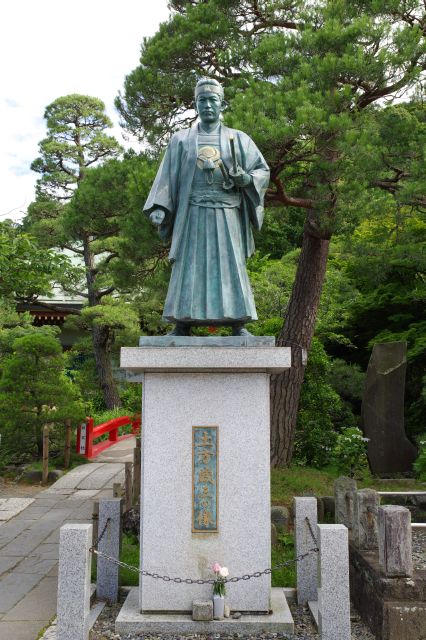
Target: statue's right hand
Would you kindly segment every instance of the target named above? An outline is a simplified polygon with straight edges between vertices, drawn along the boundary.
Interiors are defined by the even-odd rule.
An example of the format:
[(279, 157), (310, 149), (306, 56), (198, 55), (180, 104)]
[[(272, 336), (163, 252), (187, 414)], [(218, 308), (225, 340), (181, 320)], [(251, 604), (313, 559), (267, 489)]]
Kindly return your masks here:
[(152, 223), (157, 226), (160, 226), (163, 222), (165, 218), (165, 213), (163, 210), (159, 209), (154, 209), (149, 216)]

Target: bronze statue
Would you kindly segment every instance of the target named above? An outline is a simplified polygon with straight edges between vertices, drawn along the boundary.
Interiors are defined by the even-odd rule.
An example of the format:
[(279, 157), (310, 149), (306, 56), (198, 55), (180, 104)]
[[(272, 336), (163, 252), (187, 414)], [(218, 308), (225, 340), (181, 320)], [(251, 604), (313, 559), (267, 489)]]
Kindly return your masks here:
[(264, 216), (263, 199), (269, 180), (269, 168), (253, 141), (243, 132), (225, 127), (219, 119), (225, 106), (223, 88), (215, 79), (203, 78), (197, 84), (195, 90), (195, 102), (199, 120), (189, 129), (175, 133), (170, 142), (144, 208), (153, 223), (158, 226), (160, 237), (166, 241), (171, 239), (170, 260), (174, 263), (163, 313), (163, 319), (176, 325), (171, 335), (190, 335), (191, 326), (231, 326), (233, 335), (249, 335), (243, 324), (258, 319), (246, 267), (246, 260), (254, 251), (252, 228), (260, 230)]

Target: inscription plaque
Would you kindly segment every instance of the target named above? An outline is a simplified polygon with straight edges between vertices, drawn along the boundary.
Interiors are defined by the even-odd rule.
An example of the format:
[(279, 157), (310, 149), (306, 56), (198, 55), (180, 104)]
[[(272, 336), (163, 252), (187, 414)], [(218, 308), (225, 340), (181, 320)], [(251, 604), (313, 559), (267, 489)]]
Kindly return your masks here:
[(192, 532), (197, 533), (210, 533), (218, 531), (218, 448), (218, 426), (193, 426), (193, 444), (192, 448), (193, 466), (193, 496), (192, 519)]

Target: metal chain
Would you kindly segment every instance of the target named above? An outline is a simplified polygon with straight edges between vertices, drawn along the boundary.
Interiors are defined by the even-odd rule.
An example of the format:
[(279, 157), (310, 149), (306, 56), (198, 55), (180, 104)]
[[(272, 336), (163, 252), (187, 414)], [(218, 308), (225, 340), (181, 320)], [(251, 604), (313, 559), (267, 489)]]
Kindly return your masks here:
[[(184, 578), (164, 576), (144, 570), (142, 570), (110, 556), (92, 547), (90, 551), (96, 555), (102, 557), (116, 565), (127, 569), (140, 575), (169, 582), (191, 584), (214, 584), (217, 579), (206, 579), (208, 580), (198, 579)], [(318, 552), (318, 548), (315, 547), (300, 555), (295, 558), (266, 569), (262, 571), (258, 571), (251, 574), (246, 574), (242, 576), (223, 579), (223, 583), (234, 583), (244, 580), (244, 581), (270, 574), (274, 570), (282, 568), (298, 562), (313, 553)]]
[(96, 551), (100, 542), (102, 539), (111, 520), (111, 518), (107, 518), (105, 524), (101, 533), (95, 541), (89, 551), (92, 552)]
[[(307, 522), (308, 528), (313, 541), (316, 546), (317, 547), (318, 547), (318, 543), (313, 531), (311, 523), (308, 517), (305, 517), (305, 521)], [(318, 549), (317, 550), (318, 552)]]

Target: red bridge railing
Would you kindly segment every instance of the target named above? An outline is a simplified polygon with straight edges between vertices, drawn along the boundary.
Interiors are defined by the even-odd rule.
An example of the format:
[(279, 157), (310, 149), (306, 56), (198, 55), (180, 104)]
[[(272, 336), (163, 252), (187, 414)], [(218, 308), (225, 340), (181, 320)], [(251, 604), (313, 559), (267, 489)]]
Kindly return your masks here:
[[(77, 434), (76, 452), (88, 458), (94, 458), (106, 449), (118, 442), (132, 437), (140, 432), (141, 424), (140, 418), (134, 418), (127, 416), (116, 418), (95, 426), (93, 418), (88, 417), (85, 422), (79, 425)], [(128, 434), (119, 435), (119, 428), (128, 425), (132, 425), (132, 432)], [(109, 433), (108, 439), (95, 444), (94, 440), (107, 433)]]

